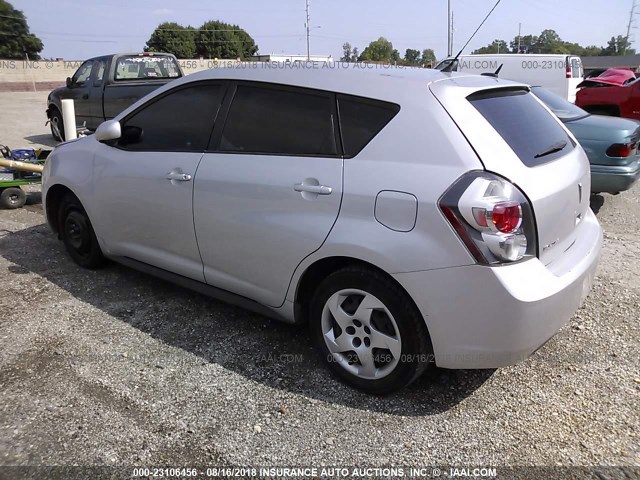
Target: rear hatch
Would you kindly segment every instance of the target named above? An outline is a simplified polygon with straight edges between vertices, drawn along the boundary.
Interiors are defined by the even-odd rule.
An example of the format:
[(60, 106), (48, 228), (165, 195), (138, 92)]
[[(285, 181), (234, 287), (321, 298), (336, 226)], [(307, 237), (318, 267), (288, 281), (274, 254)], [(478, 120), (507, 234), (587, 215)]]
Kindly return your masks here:
[(550, 265), (575, 243), (578, 227), (589, 208), (590, 170), (588, 161), (583, 151), (558, 119), (524, 86), (490, 77), (453, 77), (430, 84), (430, 89), (449, 114), (476, 152), (485, 169), (506, 178), (518, 187), (528, 198), (532, 206), (537, 226), (538, 244), (538, 256), (545, 265)]

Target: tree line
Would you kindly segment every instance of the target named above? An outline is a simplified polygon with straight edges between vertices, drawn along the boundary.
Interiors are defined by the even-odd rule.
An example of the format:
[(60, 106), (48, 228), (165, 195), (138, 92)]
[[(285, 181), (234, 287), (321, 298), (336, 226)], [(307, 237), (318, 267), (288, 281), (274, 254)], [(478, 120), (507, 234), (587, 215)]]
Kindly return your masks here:
[(636, 55), (636, 50), (630, 47), (630, 43), (627, 37), (620, 35), (611, 37), (606, 46), (602, 47), (593, 45), (584, 47), (578, 44), (562, 40), (555, 30), (545, 29), (538, 35), (531, 35), (517, 36), (509, 42), (497, 39), (488, 45), (473, 51), (472, 54), (517, 53), (546, 54), (571, 54), (581, 56), (609, 56)]
[(399, 51), (393, 47), (392, 42), (383, 37), (377, 38), (379, 39), (372, 41), (360, 54), (357, 47), (353, 48), (349, 42), (343, 43), (343, 55), (340, 61), (347, 62), (372, 62), (391, 63), (400, 65), (432, 67), (436, 60), (435, 54), (433, 50), (428, 48), (421, 51), (416, 49), (407, 48), (403, 58)]
[(143, 51), (172, 53), (178, 58), (186, 59), (199, 57), (228, 59), (233, 58), (247, 59), (256, 54), (259, 47), (248, 33), (237, 25), (228, 24), (217, 20), (206, 21), (199, 29), (189, 26), (185, 27), (174, 22), (166, 22), (159, 25), (151, 35), (145, 46)]

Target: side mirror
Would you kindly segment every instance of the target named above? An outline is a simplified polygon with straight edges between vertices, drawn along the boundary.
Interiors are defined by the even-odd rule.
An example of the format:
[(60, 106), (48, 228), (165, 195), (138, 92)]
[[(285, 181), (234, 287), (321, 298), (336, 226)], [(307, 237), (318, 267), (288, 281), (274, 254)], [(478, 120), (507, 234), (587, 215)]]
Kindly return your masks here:
[(105, 142), (121, 138), (122, 134), (120, 122), (115, 120), (108, 120), (99, 125), (95, 133), (95, 138), (100, 142)]
[(72, 78), (68, 77), (66, 79), (66, 86), (67, 88), (71, 88), (73, 84)]

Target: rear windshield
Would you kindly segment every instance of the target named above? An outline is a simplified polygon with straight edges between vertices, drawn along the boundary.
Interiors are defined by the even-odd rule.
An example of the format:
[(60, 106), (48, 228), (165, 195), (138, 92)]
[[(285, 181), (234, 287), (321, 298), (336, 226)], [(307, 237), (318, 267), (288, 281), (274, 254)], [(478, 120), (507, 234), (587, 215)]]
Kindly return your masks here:
[(588, 112), (569, 102), (565, 99), (541, 87), (532, 87), (532, 92), (557, 116), (564, 121), (569, 121), (584, 117), (588, 115)]
[(169, 56), (144, 56), (132, 55), (130, 56), (122, 56), (117, 61), (114, 79), (117, 81), (122, 81), (136, 79), (172, 79), (180, 77), (180, 71), (176, 59)]
[(467, 98), (472, 104), (503, 138), (525, 165), (532, 167), (546, 163), (565, 155), (575, 147), (574, 143), (554, 116), (547, 111), (526, 89), (502, 89), (477, 92)]

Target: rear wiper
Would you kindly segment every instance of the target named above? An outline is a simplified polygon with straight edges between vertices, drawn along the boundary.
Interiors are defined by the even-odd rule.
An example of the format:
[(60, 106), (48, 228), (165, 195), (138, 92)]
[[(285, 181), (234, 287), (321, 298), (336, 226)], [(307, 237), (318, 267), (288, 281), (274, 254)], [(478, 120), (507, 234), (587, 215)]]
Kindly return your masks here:
[(566, 147), (567, 143), (566, 141), (561, 141), (559, 142), (554, 144), (545, 150), (535, 155), (534, 158), (538, 158), (554, 153), (558, 152), (562, 150)]

